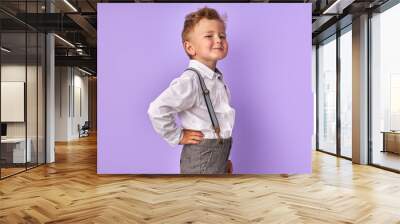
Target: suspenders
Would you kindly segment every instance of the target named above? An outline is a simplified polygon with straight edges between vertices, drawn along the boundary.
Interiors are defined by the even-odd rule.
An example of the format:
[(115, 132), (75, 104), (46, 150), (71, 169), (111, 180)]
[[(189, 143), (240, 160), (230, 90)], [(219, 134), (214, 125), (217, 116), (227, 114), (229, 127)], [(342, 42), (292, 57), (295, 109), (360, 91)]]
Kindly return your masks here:
[(214, 109), (210, 98), (209, 91), (206, 86), (204, 80), (196, 69), (192, 68), (188, 68), (184, 71), (190, 70), (196, 73), (199, 79), (200, 84), (202, 91), (206, 104), (211, 121), (214, 129), (217, 136), (218, 142), (220, 144), (222, 144), (222, 140), (220, 136), (220, 128)]

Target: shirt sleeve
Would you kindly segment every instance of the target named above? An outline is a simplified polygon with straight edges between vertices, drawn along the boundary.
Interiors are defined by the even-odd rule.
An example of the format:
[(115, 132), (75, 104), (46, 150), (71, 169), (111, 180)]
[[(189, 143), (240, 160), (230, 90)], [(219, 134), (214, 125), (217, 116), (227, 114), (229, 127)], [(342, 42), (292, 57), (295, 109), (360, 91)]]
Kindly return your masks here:
[(148, 110), (148, 114), (153, 127), (156, 132), (165, 140), (172, 146), (178, 145), (183, 136), (182, 133), (182, 128), (177, 125), (175, 119), (176, 114), (179, 112), (193, 107), (196, 101), (197, 94), (196, 88), (195, 81), (192, 76), (182, 76), (178, 78), (173, 80), (167, 89), (164, 90), (154, 101), (150, 103)]

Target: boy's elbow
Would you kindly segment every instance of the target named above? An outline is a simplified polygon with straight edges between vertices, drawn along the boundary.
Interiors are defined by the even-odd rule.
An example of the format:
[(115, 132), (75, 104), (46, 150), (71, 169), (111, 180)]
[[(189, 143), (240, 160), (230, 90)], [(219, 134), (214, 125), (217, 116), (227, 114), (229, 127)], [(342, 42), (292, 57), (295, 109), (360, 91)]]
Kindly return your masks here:
[(150, 103), (148, 108), (147, 111), (148, 116), (150, 117), (154, 116), (155, 108), (153, 103)]
[(158, 118), (163, 117), (163, 114), (161, 113), (161, 109), (159, 105), (156, 104), (158, 103), (151, 102), (149, 106), (147, 112), (149, 118), (153, 121), (157, 119)]
[(152, 109), (152, 103), (150, 103), (147, 110), (147, 114), (150, 114)]

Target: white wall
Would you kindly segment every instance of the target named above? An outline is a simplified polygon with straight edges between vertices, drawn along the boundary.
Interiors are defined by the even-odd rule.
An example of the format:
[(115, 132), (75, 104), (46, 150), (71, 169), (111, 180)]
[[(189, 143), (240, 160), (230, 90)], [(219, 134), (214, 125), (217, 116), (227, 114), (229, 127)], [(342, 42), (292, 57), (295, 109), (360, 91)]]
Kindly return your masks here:
[(78, 128), (78, 124), (83, 125), (88, 119), (88, 77), (75, 68), (69, 67), (56, 67), (55, 102), (55, 118), (56, 122), (55, 141), (67, 141), (79, 138)]
[(68, 125), (67, 120), (69, 115), (68, 110), (69, 105), (68, 102), (69, 98), (68, 93), (68, 86), (70, 82), (69, 70), (67, 67), (56, 67), (55, 70), (55, 141), (68, 141)]
[[(1, 66), (1, 81), (6, 82), (11, 82), (15, 81), (27, 83), (25, 79), (27, 74), (28, 81), (27, 94), (27, 107), (28, 133), (28, 138), (31, 133), (35, 133), (36, 137), (36, 126), (37, 116), (36, 111), (37, 107), (36, 90), (36, 66), (29, 66), (14, 64), (7, 64)], [(25, 122), (7, 122), (7, 137), (25, 137)], [(39, 67), (39, 73), (41, 73), (41, 69)], [(6, 110), (8, 108), (2, 108), (2, 110)], [(43, 105), (39, 105), (40, 108)]]
[[(26, 69), (25, 64), (23, 65), (13, 64), (10, 64), (6, 65), (2, 65), (1, 68), (1, 81), (5, 82), (10, 81), (15, 81), (26, 82), (25, 78), (26, 74)], [(10, 137), (25, 137), (25, 123), (23, 122), (7, 122), (7, 136)], [(28, 66), (28, 74), (31, 74), (30, 70), (32, 70), (32, 66)], [(6, 108), (1, 108), (1, 110), (6, 110)]]

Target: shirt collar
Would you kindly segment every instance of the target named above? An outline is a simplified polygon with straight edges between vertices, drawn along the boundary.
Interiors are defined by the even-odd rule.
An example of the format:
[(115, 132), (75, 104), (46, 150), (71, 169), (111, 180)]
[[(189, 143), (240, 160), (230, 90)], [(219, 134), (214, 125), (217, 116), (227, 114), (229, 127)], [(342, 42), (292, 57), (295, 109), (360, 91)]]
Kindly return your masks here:
[(214, 71), (207, 66), (200, 62), (196, 60), (193, 59), (189, 61), (189, 67), (191, 67), (197, 69), (201, 74), (201, 75), (206, 77), (210, 79), (212, 79), (215, 77), (223, 79), (222, 78), (222, 74), (216, 67), (215, 71)]

